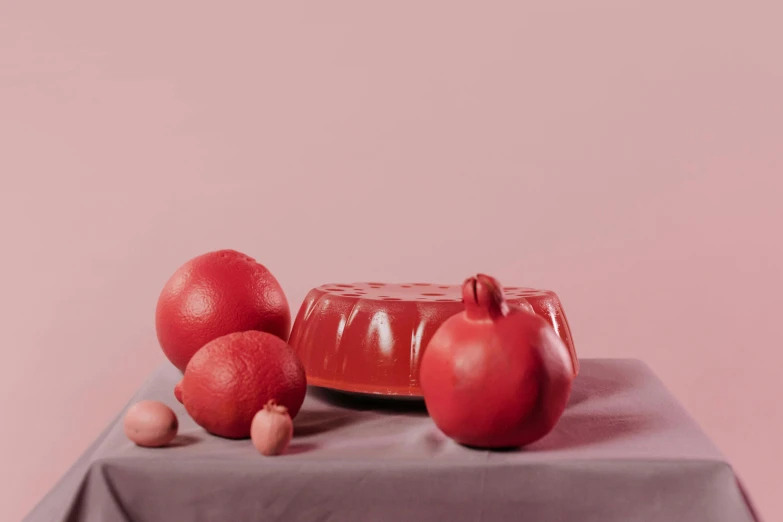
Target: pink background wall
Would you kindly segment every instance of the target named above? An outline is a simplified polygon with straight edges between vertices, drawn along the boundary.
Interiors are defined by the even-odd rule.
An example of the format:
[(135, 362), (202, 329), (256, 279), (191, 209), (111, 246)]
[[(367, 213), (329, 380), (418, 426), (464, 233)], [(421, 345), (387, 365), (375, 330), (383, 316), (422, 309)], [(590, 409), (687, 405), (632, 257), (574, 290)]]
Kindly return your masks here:
[(480, 269), (510, 284), (552, 287), (563, 298), (581, 356), (636, 357), (647, 360), (728, 455), (768, 520), (782, 520), (783, 413), (779, 401), (781, 356), (783, 179), (783, 9), (780, 2), (573, 0), (534, 5), (517, 1), (301, 2), (110, 2), (76, 0), (69, 2), (3, 2), (0, 6), (0, 196), (2, 359), (0, 366), (1, 453), (0, 520), (20, 519), (81, 452), (163, 358), (156, 344), (153, 319), (156, 296), (171, 272), (192, 255), (227, 246), (256, 256), (278, 275), (295, 310), (310, 287), (323, 283), (353, 280), (429, 280), (453, 283)]

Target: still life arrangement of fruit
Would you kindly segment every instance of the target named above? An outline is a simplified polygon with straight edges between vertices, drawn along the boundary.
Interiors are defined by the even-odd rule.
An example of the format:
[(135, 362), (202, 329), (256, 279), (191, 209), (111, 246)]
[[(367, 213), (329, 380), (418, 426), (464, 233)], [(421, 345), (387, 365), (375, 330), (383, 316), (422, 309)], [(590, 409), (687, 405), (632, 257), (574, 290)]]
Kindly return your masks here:
[[(481, 274), (466, 279), (461, 285), (361, 283), (324, 285), (309, 291), (292, 325), (289, 304), (280, 284), (268, 269), (243, 253), (223, 249), (196, 257), (179, 268), (165, 285), (158, 300), (155, 319), (158, 340), (166, 357), (183, 375), (172, 392), (196, 423), (214, 436), (235, 439), (249, 439), (262, 456), (283, 455), (294, 434), (293, 421), (302, 406), (309, 385), (346, 393), (397, 399), (423, 400), (430, 418), (444, 434), (463, 446), (488, 449), (526, 446), (551, 432), (565, 409), (579, 365), (565, 314), (554, 291), (502, 286), (494, 278)], [(126, 436), (140, 447), (167, 446), (177, 435), (178, 421), (172, 409), (158, 401), (140, 401), (127, 411), (124, 424)]]

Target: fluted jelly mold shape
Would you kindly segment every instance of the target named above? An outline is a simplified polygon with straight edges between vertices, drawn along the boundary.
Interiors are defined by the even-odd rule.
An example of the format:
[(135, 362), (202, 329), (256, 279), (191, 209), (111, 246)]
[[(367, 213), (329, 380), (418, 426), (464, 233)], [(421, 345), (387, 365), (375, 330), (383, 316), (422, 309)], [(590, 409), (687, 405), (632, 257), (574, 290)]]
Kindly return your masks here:
[[(421, 397), (418, 375), (421, 356), (434, 332), (449, 317), (464, 310), (461, 285), (444, 285), (424, 283), (392, 284), (371, 283), (328, 284), (312, 289), (305, 298), (296, 317), (289, 341), (305, 367), (309, 385), (362, 394), (412, 398)], [(577, 373), (578, 361), (567, 319), (559, 298), (553, 291), (519, 287), (503, 287), (503, 292), (509, 305), (524, 308), (544, 318), (568, 347)]]

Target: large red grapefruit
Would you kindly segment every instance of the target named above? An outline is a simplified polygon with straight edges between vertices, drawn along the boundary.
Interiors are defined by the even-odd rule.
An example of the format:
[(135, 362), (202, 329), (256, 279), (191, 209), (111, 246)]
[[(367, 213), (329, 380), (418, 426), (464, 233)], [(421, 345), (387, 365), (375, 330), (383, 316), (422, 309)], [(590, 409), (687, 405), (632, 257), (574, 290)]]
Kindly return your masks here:
[(179, 394), (186, 409), (195, 422), (211, 433), (228, 438), (249, 438), (253, 417), (271, 400), (286, 408), (293, 419), (300, 409), (306, 395), (306, 378), (304, 369), (292, 348), (278, 337), (264, 332), (249, 331), (230, 334), (211, 341), (198, 351), (191, 360), (178, 387)]
[(159, 342), (165, 354), (172, 363), (183, 372), (192, 356), (203, 346), (214, 339), (229, 333), (252, 330), (266, 331), (287, 341), (291, 323), (289, 305), (281, 287), (269, 270), (247, 255), (231, 250), (222, 250), (205, 254), (188, 261), (171, 277), (164, 287), (158, 300), (156, 314), (156, 329)]

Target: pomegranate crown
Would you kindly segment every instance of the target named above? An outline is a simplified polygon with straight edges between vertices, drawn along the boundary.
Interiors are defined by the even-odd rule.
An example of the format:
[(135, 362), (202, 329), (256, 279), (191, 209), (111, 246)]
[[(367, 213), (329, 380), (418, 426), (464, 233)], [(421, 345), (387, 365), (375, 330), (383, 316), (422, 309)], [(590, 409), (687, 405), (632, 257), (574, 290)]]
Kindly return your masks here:
[(265, 404), (264, 409), (273, 413), (284, 414), (288, 414), (288, 409), (282, 405), (278, 405), (274, 399), (271, 399)]
[(509, 312), (509, 307), (504, 295), (502, 287), (496, 279), (490, 276), (483, 274), (478, 274), (465, 280), (462, 287), (462, 296), (468, 318), (477, 320), (484, 319), (492, 319), (506, 316)]

